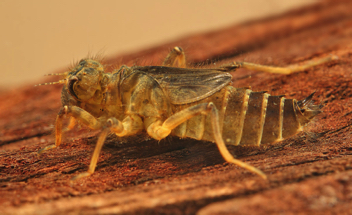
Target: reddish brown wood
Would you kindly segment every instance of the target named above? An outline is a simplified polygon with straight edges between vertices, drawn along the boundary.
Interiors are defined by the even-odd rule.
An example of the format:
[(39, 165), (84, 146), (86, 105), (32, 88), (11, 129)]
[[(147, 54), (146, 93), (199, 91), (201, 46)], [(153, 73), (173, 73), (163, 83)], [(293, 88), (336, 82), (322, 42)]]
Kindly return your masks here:
[(0, 95), (0, 196), (0, 214), (95, 214), (99, 213), (150, 214), (310, 214), (352, 214), (352, 146), (351, 142), (352, 104), (352, 12), (352, 1), (336, 1), (326, 1), (279, 16), (234, 26), (221, 30), (187, 37), (177, 41), (133, 54), (109, 58), (106, 63), (125, 63), (130, 65), (134, 62), (158, 64), (172, 46), (179, 45), (185, 49), (191, 62), (205, 63), (212, 62), (218, 64), (231, 61), (242, 61), (281, 66), (326, 56), (332, 54), (337, 55), (340, 59), (303, 72), (289, 75), (274, 75), (242, 70), (235, 72), (233, 85), (237, 87), (251, 86), (253, 90), (266, 90), (275, 95), (285, 94), (289, 98), (301, 99), (315, 91), (317, 100), (324, 104), (323, 112), (302, 133), (271, 147), (251, 148), (230, 147), (231, 152), (240, 159), (264, 171), (270, 178), (266, 181), (245, 170), (224, 162), (214, 144), (192, 140), (167, 139), (159, 143), (153, 140), (145, 141), (140, 136), (123, 140), (113, 137), (109, 137), (102, 151), (96, 171), (91, 177), (70, 183), (70, 178), (87, 169), (98, 134), (85, 129), (68, 132), (61, 147), (37, 157), (37, 150), (54, 142), (52, 132), (56, 114), (60, 107), (60, 96), (61, 86), (57, 85), (41, 87), (25, 86)]

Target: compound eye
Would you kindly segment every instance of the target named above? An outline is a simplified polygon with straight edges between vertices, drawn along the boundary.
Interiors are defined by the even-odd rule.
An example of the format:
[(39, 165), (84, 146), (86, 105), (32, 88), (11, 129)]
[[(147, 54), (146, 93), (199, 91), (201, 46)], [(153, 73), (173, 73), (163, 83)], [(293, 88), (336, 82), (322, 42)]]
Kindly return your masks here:
[(95, 71), (94, 68), (89, 67), (91, 68), (86, 68), (85, 67), (84, 72), (89, 73), (93, 73)]
[(68, 89), (70, 94), (77, 99), (78, 99), (78, 97), (75, 92), (73, 88), (74, 87), (74, 83), (78, 81), (78, 78), (76, 76), (72, 76), (72, 78), (71, 76), (68, 82)]

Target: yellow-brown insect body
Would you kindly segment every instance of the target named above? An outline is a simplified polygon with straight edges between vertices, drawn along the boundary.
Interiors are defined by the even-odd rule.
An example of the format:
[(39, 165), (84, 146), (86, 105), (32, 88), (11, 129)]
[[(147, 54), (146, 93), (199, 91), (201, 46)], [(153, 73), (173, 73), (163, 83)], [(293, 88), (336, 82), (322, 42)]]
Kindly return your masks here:
[[(40, 154), (47, 150), (57, 148), (62, 142), (62, 123), (65, 116), (71, 116), (71, 121), (68, 129), (72, 128), (76, 119), (94, 130), (101, 130), (88, 171), (79, 175), (74, 179), (88, 176), (94, 173), (100, 151), (108, 134), (112, 132), (121, 137), (133, 135), (137, 133), (144, 132), (156, 140), (160, 140), (171, 134), (182, 138), (187, 137), (215, 142), (220, 152), (226, 161), (237, 165), (266, 178), (265, 174), (259, 170), (234, 158), (228, 150), (225, 144), (232, 145), (256, 145), (274, 143), (295, 134), (317, 114), (321, 112), (321, 105), (313, 105), (312, 98), (313, 94), (301, 101), (287, 99), (282, 96), (272, 96), (264, 92), (253, 92), (247, 89), (230, 87), (232, 77), (228, 72), (232, 71), (239, 67), (254, 69), (267, 72), (281, 73), (296, 72), (331, 60), (331, 56), (317, 62), (313, 61), (304, 66), (298, 66), (287, 68), (278, 68), (242, 62), (234, 63), (213, 69), (194, 69), (186, 68), (185, 56), (181, 47), (175, 47), (164, 61), (163, 66), (137, 66), (131, 67), (123, 66), (112, 73), (106, 73), (103, 65), (96, 60), (88, 59), (83, 59), (71, 71), (62, 74), (67, 77), (57, 82), (47, 83), (41, 85), (65, 83), (61, 94), (62, 106), (57, 116), (55, 129), (56, 135), (55, 144), (47, 146), (38, 152)], [(178, 63), (178, 67), (171, 67)]]
[[(161, 67), (124, 67), (112, 74), (106, 73), (99, 62), (91, 60), (82, 60), (74, 70), (69, 74), (67, 86), (63, 90), (63, 95), (71, 95), (79, 104), (78, 106), (84, 109), (100, 120), (105, 121), (112, 116), (121, 121), (127, 115), (135, 114), (141, 116), (144, 120), (153, 116), (165, 120), (173, 114), (197, 104), (213, 102), (215, 106), (219, 111), (219, 121), (222, 132), (222, 137), (226, 144), (235, 145), (257, 145), (269, 143), (274, 143), (291, 136), (302, 130), (303, 126), (313, 117), (320, 112), (319, 107), (314, 105), (299, 106), (295, 99), (287, 99), (282, 96), (272, 96), (264, 92), (254, 92), (248, 89), (223, 86), (227, 81), (221, 82), (218, 91), (210, 91), (213, 95), (204, 95), (210, 92), (199, 93), (195, 90), (195, 96), (184, 95), (180, 92), (171, 92), (165, 89), (177, 85), (170, 80), (173, 76), (160, 73)], [(173, 130), (172, 134), (183, 138), (188, 137), (200, 140), (215, 141), (212, 129), (210, 116), (200, 114), (181, 124)], [(229, 77), (220, 72), (214, 72), (225, 80)], [(180, 105), (182, 96), (186, 100), (194, 101)], [(175, 69), (180, 70), (179, 68), (166, 68), (170, 70)], [(63, 106), (67, 99), (63, 98)], [(187, 89), (187, 93), (192, 92)]]

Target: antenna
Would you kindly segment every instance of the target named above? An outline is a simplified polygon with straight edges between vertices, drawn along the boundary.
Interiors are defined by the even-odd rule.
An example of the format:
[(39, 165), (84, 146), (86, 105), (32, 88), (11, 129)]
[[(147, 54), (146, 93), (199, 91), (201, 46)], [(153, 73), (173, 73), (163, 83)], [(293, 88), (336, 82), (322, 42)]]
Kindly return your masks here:
[(45, 85), (61, 84), (64, 84), (66, 81), (66, 79), (62, 79), (64, 80), (60, 80), (56, 82), (51, 82), (39, 84), (35, 85), (35, 87)]

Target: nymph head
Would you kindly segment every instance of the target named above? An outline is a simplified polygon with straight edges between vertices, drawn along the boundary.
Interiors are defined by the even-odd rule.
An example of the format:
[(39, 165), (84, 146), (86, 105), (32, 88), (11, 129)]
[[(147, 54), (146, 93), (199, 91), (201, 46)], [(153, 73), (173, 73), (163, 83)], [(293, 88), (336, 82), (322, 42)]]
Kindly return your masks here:
[(79, 101), (87, 101), (93, 98), (101, 95), (101, 81), (103, 77), (104, 69), (102, 64), (97, 61), (89, 59), (83, 59), (68, 73), (67, 78), (67, 89), (69, 90), (69, 94)]

